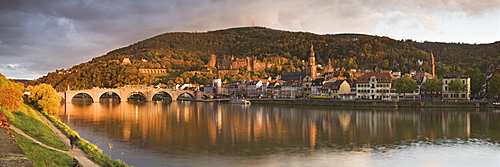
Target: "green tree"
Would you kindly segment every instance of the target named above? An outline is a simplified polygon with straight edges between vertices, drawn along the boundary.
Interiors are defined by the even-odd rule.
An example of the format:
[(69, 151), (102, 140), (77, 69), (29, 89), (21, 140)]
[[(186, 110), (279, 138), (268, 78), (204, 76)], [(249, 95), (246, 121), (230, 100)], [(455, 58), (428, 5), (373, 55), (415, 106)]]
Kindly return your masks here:
[(57, 93), (56, 91), (51, 85), (47, 84), (39, 84), (41, 85), (34, 86), (30, 86), (29, 85), (28, 90), (30, 93), (28, 97), (29, 101), (37, 108), (43, 112), (53, 115), (57, 114), (58, 110), (59, 110), (61, 98)]
[(412, 80), (410, 75), (405, 75), (404, 77), (399, 80), (398, 81), (396, 84), (396, 93), (403, 93), (405, 95), (407, 93), (411, 93), (418, 89), (418, 86), (414, 80)]
[(17, 111), (20, 109), (21, 105), (23, 102), (23, 93), (17, 89), (6, 85), (1, 85), (0, 88), (0, 106), (10, 111)]
[(470, 79), (470, 87), (472, 96), (475, 97), (479, 96), (479, 94), (483, 88), (484, 82), (485, 84), (486, 76), (477, 68), (471, 69), (473, 68), (468, 68), (465, 73), (467, 75), (469, 75)]
[(451, 72), (450, 68), (446, 67), (441, 67), (443, 68), (440, 68), (436, 70), (436, 74), (438, 77), (442, 77), (444, 73), (448, 73)]
[(460, 80), (461, 79), (454, 79), (453, 81), (452, 79), (448, 85), (450, 91), (456, 94), (467, 91), (467, 85), (462, 83)]
[(424, 83), (422, 87), (422, 90), (430, 93), (437, 93), (442, 91), (443, 82), (442, 81), (440, 78), (433, 78), (435, 79), (431, 79)]
[(496, 97), (494, 96), (498, 97), (500, 94), (500, 75), (493, 75), (495, 76), (491, 77), (488, 85), (488, 93), (489, 93), (491, 97)]

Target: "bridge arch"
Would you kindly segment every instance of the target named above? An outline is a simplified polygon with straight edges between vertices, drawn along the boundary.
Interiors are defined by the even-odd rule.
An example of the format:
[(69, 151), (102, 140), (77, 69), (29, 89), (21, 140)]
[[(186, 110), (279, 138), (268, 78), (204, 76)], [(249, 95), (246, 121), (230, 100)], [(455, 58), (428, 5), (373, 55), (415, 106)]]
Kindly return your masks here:
[(164, 101), (170, 98), (171, 101), (174, 98), (171, 93), (170, 93), (166, 91), (158, 91), (160, 92), (155, 92), (152, 97), (151, 101)]
[(172, 97), (175, 98), (177, 100), (179, 100), (180, 97), (181, 99), (184, 98), (196, 99), (196, 95), (195, 94), (188, 91), (182, 91), (178, 93), (176, 97)]
[(148, 96), (144, 93), (139, 91), (133, 91), (129, 93), (128, 94), (125, 99), (127, 100), (125, 101), (129, 101), (129, 100), (132, 96), (134, 100), (141, 101), (147, 101), (149, 100)]
[(100, 98), (99, 99), (106, 95), (107, 94), (109, 95), (111, 93), (117, 96), (118, 98), (118, 100), (122, 101), (126, 101), (126, 99), (124, 100), (122, 96), (121, 96), (119, 92), (112, 90), (106, 90), (108, 91), (104, 91), (100, 92), (96, 98)]
[[(85, 91), (79, 91), (81, 92), (77, 92), (75, 93), (66, 100), (72, 101), (76, 98), (75, 97), (82, 95), (85, 98), (87, 96), (91, 98), (88, 98), (92, 100), (92, 102), (96, 102), (96, 100), (94, 96), (91, 96), (93, 95), (89, 92)], [(97, 102), (99, 101), (98, 99)]]

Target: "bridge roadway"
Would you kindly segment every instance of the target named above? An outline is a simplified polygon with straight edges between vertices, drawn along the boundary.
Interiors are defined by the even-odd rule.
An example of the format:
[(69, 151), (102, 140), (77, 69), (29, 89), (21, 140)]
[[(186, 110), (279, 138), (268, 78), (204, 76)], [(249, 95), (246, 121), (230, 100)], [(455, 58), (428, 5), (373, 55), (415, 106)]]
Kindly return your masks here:
[(184, 90), (171, 89), (155, 88), (151, 86), (126, 86), (121, 88), (97, 88), (82, 90), (70, 90), (63, 92), (58, 92), (58, 96), (59, 95), (68, 103), (72, 102), (72, 100), (76, 95), (81, 94), (85, 94), (89, 95), (92, 99), (94, 103), (99, 103), (100, 97), (106, 93), (110, 92), (116, 94), (120, 99), (120, 101), (127, 101), (130, 96), (139, 94), (145, 97), (146, 101), (153, 101), (154, 95), (161, 93), (165, 93), (169, 95), (172, 99), (172, 101), (176, 101), (181, 95), (185, 93), (197, 100), (201, 100), (203, 98), (208, 98), (213, 97), (214, 94), (206, 93), (200, 91)]

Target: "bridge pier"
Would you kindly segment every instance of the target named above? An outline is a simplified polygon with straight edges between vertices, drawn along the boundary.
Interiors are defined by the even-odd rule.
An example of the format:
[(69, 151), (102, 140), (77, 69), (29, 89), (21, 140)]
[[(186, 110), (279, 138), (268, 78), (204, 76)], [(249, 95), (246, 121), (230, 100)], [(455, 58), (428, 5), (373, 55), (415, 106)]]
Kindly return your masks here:
[(201, 100), (202, 98), (202, 92), (200, 91), (195, 91), (194, 95), (195, 93), (195, 100)]

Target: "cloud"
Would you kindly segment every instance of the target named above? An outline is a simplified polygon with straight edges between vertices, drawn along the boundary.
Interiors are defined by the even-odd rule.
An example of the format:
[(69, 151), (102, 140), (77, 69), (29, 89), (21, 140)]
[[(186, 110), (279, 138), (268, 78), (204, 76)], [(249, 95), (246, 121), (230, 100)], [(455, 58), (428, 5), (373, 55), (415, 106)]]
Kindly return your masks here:
[[(450, 30), (468, 26), (457, 25), (471, 20), (480, 20), (485, 17), (499, 18), (500, 1), (490, 0), (409, 0), (405, 1), (393, 0), (313, 0), (309, 1), (295, 0), (147, 0), (140, 1), (126, 0), (76, 0), (72, 1), (60, 0), (17, 0), (15, 1), (0, 1), (0, 73), (9, 73), (5, 76), (34, 79), (56, 69), (65, 68), (84, 62), (113, 50), (162, 33), (176, 31), (207, 31), (235, 27), (256, 25), (285, 30), (298, 31), (305, 31), (322, 34), (327, 33), (354, 32), (381, 35), (397, 38), (433, 38), (457, 36), (446, 32), (455, 32)], [(486, 39), (493, 43), (494, 35)], [(415, 33), (432, 34), (431, 37)]]

